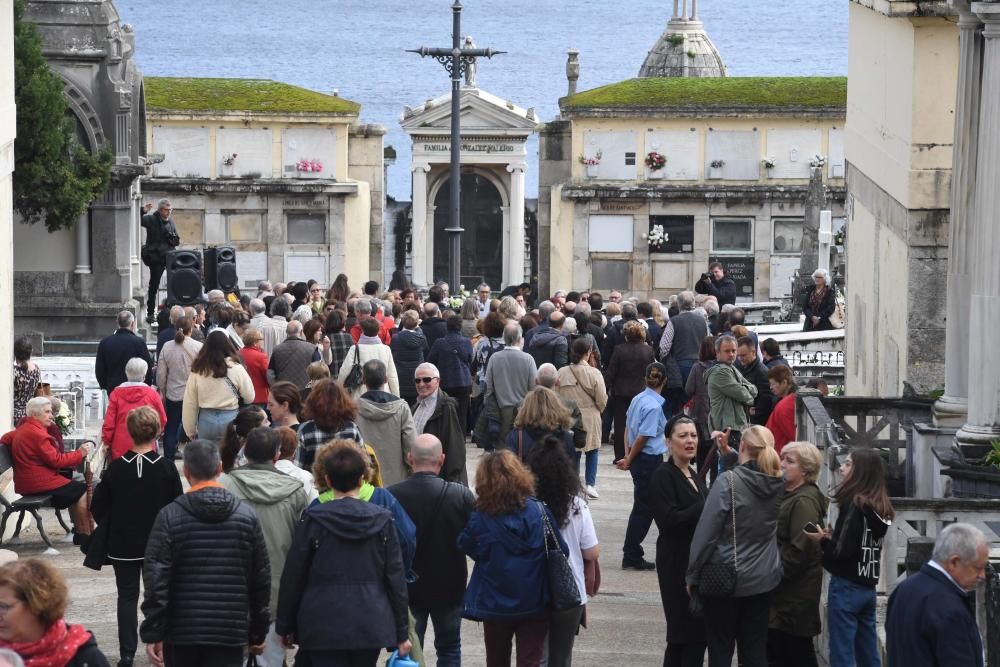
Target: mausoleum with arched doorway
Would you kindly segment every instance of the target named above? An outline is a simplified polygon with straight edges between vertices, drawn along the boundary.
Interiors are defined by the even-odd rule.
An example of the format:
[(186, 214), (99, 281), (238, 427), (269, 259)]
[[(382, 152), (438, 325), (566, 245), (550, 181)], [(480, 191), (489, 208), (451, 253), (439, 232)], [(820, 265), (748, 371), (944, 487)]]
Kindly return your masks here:
[[(530, 279), (530, 251), (525, 219), (526, 142), (537, 126), (533, 110), (522, 108), (473, 86), (465, 85), (461, 91), (461, 219), (463, 228), (460, 273), (464, 285), (471, 290), (480, 282), (486, 281), (497, 292), (504, 286)], [(401, 124), (412, 140), (412, 209), (408, 261), (410, 278), (417, 286), (426, 286), (448, 277), (448, 240), (445, 228), (449, 226), (451, 97), (450, 92), (415, 109), (407, 108)]]

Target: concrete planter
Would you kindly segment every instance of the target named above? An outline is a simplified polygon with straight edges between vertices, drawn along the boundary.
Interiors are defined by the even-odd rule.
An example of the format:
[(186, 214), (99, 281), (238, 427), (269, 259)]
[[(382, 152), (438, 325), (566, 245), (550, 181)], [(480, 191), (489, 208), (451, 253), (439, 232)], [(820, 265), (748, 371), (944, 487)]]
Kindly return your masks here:
[(297, 171), (296, 174), (297, 178), (304, 179), (317, 179), (322, 178), (322, 172), (304, 171)]

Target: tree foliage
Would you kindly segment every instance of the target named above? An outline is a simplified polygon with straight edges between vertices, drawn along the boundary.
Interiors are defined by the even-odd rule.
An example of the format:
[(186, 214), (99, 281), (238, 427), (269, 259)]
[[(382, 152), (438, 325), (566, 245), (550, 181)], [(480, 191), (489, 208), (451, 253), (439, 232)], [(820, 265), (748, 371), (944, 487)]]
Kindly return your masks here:
[(62, 81), (51, 70), (43, 54), (41, 42), (36, 26), (24, 19), (25, 0), (14, 0), (15, 102), (17, 110), (13, 187), (14, 207), (26, 223), (36, 223), (43, 220), (50, 232), (72, 227), (91, 202), (102, 195), (109, 183), (112, 160), (110, 149), (93, 154), (79, 143), (75, 136), (75, 121), (64, 98)]

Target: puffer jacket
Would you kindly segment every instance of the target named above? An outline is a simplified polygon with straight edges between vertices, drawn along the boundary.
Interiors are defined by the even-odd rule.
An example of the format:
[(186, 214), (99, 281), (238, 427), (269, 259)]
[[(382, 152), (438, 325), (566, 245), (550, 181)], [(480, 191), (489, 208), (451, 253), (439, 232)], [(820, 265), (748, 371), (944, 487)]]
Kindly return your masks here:
[(746, 597), (771, 591), (781, 582), (783, 570), (776, 538), (777, 521), (784, 492), (783, 477), (772, 477), (758, 471), (754, 462), (749, 462), (721, 475), (711, 487), (691, 544), (686, 582), (694, 587), (699, 584), (701, 568), (708, 562), (730, 563), (734, 560), (732, 506), (730, 488), (735, 478), (734, 494), (736, 507), (736, 537), (737, 583), (734, 598)]
[(438, 368), (440, 375), (440, 386), (446, 389), (469, 388), (472, 384), (471, 368), (473, 351), (471, 342), (459, 332), (450, 332), (445, 336), (437, 340), (433, 345), (429, 354), (427, 360)]
[(133, 409), (144, 406), (152, 407), (157, 413), (161, 421), (161, 430), (166, 424), (167, 419), (161, 397), (154, 388), (142, 383), (127, 382), (117, 387), (110, 395), (107, 409), (102, 427), (102, 441), (111, 448), (111, 460), (116, 459), (132, 448), (133, 442), (128, 432), (126, 422), (129, 412)]
[(395, 645), (408, 639), (407, 589), (399, 541), (390, 512), (376, 505), (353, 498), (343, 499), (311, 505), (299, 523), (281, 581), (276, 630), (280, 636), (292, 635), (303, 651), (369, 649)]
[(224, 477), (223, 483), (229, 491), (253, 508), (260, 522), (268, 555), (271, 581), (270, 612), (274, 617), (277, 607), (278, 589), (287, 554), (298, 522), (309, 501), (308, 494), (300, 481), (277, 470), (271, 463), (265, 464), (250, 464), (234, 469)]
[[(472, 620), (511, 620), (531, 618), (543, 614), (550, 602), (543, 529), (541, 512), (545, 511), (552, 526), (557, 524), (547, 508), (534, 498), (528, 497), (525, 508), (517, 512), (494, 516), (475, 511), (458, 539), (458, 547), (476, 562), (465, 594), (463, 617)], [(557, 529), (555, 533), (561, 550), (568, 555), (568, 547)]]
[(209, 486), (180, 497), (162, 510), (154, 523), (146, 549), (143, 576), (145, 592), (141, 608), (145, 618), (140, 627), (140, 636), (144, 643), (161, 642), (168, 638), (177, 645), (247, 646), (263, 643), (269, 629), (270, 567), (261, 526), (253, 509), (221, 486)]
[(425, 361), (429, 350), (428, 342), (421, 329), (417, 328), (413, 330), (400, 330), (391, 340), (390, 347), (396, 368), (399, 381), (400, 397), (414, 399), (417, 395), (414, 379), (416, 368)]

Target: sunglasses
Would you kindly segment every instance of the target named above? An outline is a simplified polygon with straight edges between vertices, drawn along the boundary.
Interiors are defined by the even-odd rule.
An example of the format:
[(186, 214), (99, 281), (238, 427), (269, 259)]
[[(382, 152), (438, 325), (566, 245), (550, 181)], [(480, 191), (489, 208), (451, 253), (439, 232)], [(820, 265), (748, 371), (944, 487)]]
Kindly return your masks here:
[(424, 383), (428, 384), (439, 378), (433, 377), (415, 377), (414, 380), (416, 384)]

